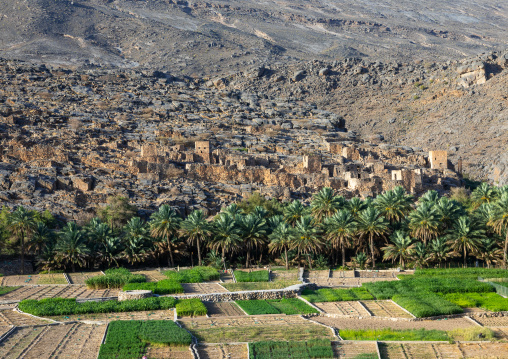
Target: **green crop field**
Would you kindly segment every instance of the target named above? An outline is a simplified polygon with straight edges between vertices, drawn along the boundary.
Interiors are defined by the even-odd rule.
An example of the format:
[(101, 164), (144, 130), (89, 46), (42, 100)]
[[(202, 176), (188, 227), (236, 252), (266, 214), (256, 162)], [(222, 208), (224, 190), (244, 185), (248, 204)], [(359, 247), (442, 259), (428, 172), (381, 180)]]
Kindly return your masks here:
[(272, 314), (284, 314), (288, 315), (297, 314), (309, 314), (318, 313), (318, 311), (297, 298), (283, 298), (285, 299), (262, 300), (240, 300), (235, 302), (249, 315)]

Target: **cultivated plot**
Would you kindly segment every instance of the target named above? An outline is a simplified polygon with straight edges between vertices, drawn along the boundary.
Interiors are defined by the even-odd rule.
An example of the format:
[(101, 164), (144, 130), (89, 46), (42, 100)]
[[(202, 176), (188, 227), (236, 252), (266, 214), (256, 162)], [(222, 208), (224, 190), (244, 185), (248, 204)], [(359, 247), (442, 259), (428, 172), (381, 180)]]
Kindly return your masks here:
[(167, 358), (176, 359), (192, 359), (194, 358), (191, 351), (189, 347), (171, 346), (150, 346), (145, 349), (145, 353), (146, 357), (153, 359), (163, 359)]
[(87, 279), (98, 276), (103, 275), (103, 273), (101, 272), (78, 272), (76, 273), (68, 273), (68, 276), (70, 280), (71, 284), (84, 285)]
[(371, 300), (369, 301), (361, 301), (361, 302), (373, 316), (381, 317), (396, 318), (414, 318), (404, 310), (391, 300)]
[(394, 359), (407, 359), (411, 358), (418, 359), (438, 359), (445, 358), (449, 359), (470, 358), (508, 358), (508, 343), (492, 343), (486, 342), (484, 343), (460, 343), (456, 344), (440, 343), (379, 343), (381, 358)]
[(18, 312), (11, 310), (2, 310), (0, 313), (0, 326), (30, 326), (44, 324), (49, 324), (50, 321), (38, 319), (26, 314), (22, 314)]
[(481, 325), (491, 327), (508, 327), (508, 317), (474, 317), (474, 320), (481, 324)]
[(230, 344), (214, 344), (210, 345), (199, 345), (197, 346), (199, 357), (202, 359), (228, 359), (232, 358), (239, 359), (247, 359), (247, 345), (243, 344), (236, 344), (238, 345)]
[(246, 315), (239, 307), (235, 302), (204, 302), (207, 309), (207, 313), (209, 317), (221, 317), (240, 316), (244, 316)]
[(119, 320), (174, 320), (174, 308), (169, 310), (147, 311), (124, 312), (114, 313), (94, 313), (77, 315), (61, 316), (52, 316), (48, 318), (61, 322), (80, 321), (87, 321), (107, 322)]
[(109, 297), (113, 297), (118, 295), (118, 289), (90, 290), (86, 288), (86, 286), (77, 285), (55, 286), (46, 285), (44, 286), (25, 286), (17, 289), (0, 297), (0, 301), (8, 302), (9, 301), (20, 301), (26, 299), (33, 299), (54, 298), (58, 297), (65, 298), (72, 298), (85, 299)]
[(183, 283), (182, 286), (184, 290), (184, 294), (199, 294), (220, 293), (227, 292), (227, 290), (225, 289), (220, 285), (216, 283)]
[(157, 270), (146, 270), (142, 271), (135, 271), (131, 273), (134, 275), (143, 275), (147, 278), (147, 282), (155, 282), (168, 279), (168, 277), (164, 275), (164, 274)]
[(298, 316), (272, 315), (268, 316), (251, 316), (243, 318), (219, 318), (185, 319), (180, 321), (186, 329), (190, 330), (200, 341), (207, 343), (225, 343), (248, 342), (267, 340), (288, 340), (303, 341), (318, 338), (328, 338), (333, 339), (334, 337), (330, 329), (308, 321)]
[(271, 280), (274, 281), (297, 281), (298, 279), (298, 270), (273, 270), (271, 273)]
[(346, 316), (367, 317), (371, 314), (357, 301), (341, 301), (339, 302), (332, 302), (314, 303), (315, 306), (323, 311), (328, 314), (339, 316)]
[(59, 358), (95, 359), (97, 355), (106, 326), (102, 326), (88, 325), (80, 323), (74, 323), (72, 324), (48, 325), (48, 326), (16, 328), (14, 332), (5, 340), (0, 345), (0, 357), (6, 359), (11, 359), (23, 357), (28, 359)]
[(332, 346), (334, 353), (335, 358), (345, 359), (364, 358), (368, 359), (367, 355), (372, 355), (373, 358), (377, 358), (377, 350), (375, 342), (343, 342), (339, 341), (337, 342), (332, 342)]

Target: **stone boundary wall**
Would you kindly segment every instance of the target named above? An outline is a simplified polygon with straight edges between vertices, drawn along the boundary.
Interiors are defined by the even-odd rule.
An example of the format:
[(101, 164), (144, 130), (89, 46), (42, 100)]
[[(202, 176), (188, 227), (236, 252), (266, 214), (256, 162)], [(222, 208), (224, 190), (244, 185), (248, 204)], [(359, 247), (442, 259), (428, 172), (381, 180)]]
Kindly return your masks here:
[(227, 302), (239, 300), (271, 299), (296, 298), (300, 292), (300, 288), (290, 288), (292, 289), (271, 290), (253, 291), (231, 292), (219, 293), (201, 294), (197, 294), (185, 295), (173, 296), (177, 299), (183, 299), (198, 298), (203, 301), (216, 302)]

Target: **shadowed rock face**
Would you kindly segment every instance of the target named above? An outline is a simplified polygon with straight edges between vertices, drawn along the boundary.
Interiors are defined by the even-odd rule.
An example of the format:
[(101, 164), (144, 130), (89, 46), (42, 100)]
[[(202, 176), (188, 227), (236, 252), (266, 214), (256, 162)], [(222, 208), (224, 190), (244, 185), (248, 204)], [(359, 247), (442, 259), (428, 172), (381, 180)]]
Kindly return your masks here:
[(78, 63), (87, 60), (93, 63), (126, 66), (146, 65), (166, 68), (174, 72), (197, 73), (226, 72), (257, 62), (266, 62), (317, 59), (326, 60), (347, 57), (370, 57), (377, 60), (391, 58), (399, 61), (417, 59), (446, 59), (472, 55), (487, 50), (506, 47), (508, 39), (508, 4), (498, 0), (426, 1), (395, 0), (377, 1), (330, 0), (252, 1), (209, 1), (153, 0), (144, 1), (66, 0), (3, 0), (0, 5), (0, 56), (12, 58), (31, 59), (64, 63)]

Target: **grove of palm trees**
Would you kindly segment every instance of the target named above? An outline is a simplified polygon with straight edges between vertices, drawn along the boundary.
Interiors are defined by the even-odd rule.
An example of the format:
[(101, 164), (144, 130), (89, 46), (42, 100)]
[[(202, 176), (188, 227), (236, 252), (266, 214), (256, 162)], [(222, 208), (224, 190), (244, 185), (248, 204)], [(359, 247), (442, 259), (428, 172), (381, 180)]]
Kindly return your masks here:
[(400, 186), (373, 199), (352, 198), (348, 200), (334, 194), (330, 188), (324, 188), (314, 195), (308, 206), (297, 200), (284, 203), (273, 200), (267, 201), (257, 193), (242, 202), (230, 205), (212, 218), (206, 218), (202, 211), (194, 211), (184, 218), (168, 205), (163, 205), (146, 220), (141, 219), (125, 198), (116, 198), (110, 201), (111, 205), (98, 211), (98, 216), (81, 226), (73, 222), (63, 223), (57, 220), (48, 212), (40, 213), (20, 207), (12, 209), (4, 207), (0, 215), (1, 255), (19, 255), (22, 263), (27, 257), (33, 260), (39, 270), (64, 270), (74, 272), (78, 270), (124, 266), (182, 266), (210, 264), (220, 268), (275, 265), (317, 267), (360, 267), (377, 268), (392, 267), (411, 268), (457, 266), (506, 266), (508, 245), (508, 186), (499, 188), (483, 183), (469, 194), (463, 189), (454, 190), (450, 195), (442, 196), (431, 190), (418, 199), (410, 195)]

